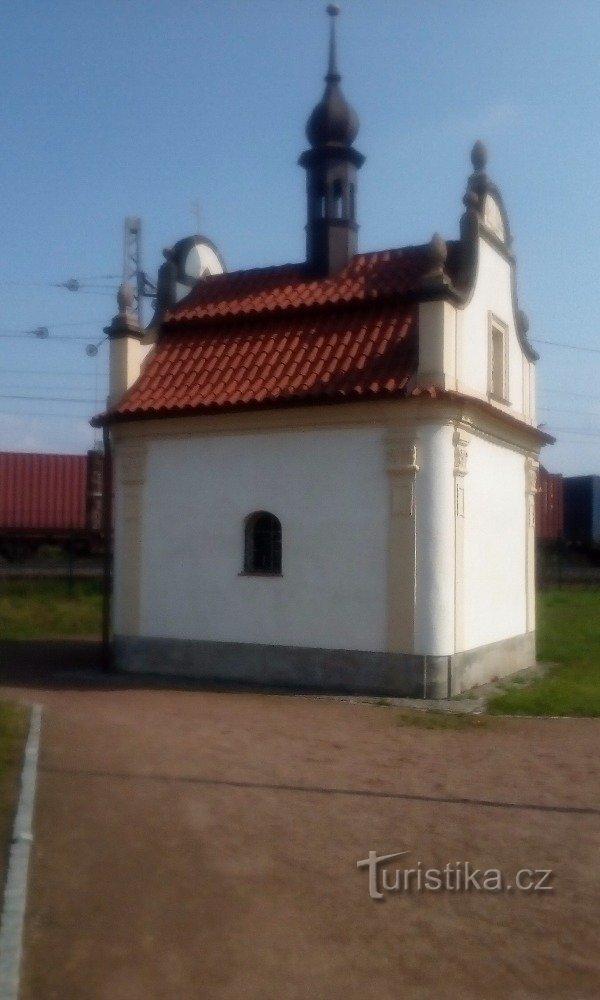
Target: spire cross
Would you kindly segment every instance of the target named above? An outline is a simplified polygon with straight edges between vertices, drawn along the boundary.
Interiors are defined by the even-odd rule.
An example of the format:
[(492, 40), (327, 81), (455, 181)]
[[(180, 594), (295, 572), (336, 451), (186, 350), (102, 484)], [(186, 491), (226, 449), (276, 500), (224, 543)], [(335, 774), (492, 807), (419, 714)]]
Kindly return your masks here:
[(339, 82), (341, 79), (337, 66), (336, 47), (335, 18), (340, 14), (340, 7), (336, 4), (330, 3), (325, 10), (331, 19), (329, 50), (329, 60), (328, 71), (325, 80), (331, 83)]

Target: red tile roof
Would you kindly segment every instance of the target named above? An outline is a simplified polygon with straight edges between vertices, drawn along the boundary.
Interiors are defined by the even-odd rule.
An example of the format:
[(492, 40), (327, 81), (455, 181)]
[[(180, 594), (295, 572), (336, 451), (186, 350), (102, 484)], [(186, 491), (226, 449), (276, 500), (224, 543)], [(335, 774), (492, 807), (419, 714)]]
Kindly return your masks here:
[(418, 363), (417, 308), (409, 293), (416, 291), (429, 264), (426, 246), (359, 255), (336, 277), (311, 279), (302, 265), (287, 265), (213, 276), (203, 279), (181, 303), (165, 317), (157, 344), (135, 385), (104, 419), (115, 420), (243, 408), (386, 397), (405, 394)]
[(430, 263), (426, 247), (409, 247), (400, 249), (356, 255), (342, 272), (332, 277), (314, 278), (308, 276), (303, 265), (287, 265), (235, 272), (206, 277), (190, 293), (165, 319), (167, 326), (188, 322), (229, 317), (257, 315), (307, 308), (317, 308), (401, 297), (418, 287), (419, 280)]
[(197, 331), (173, 331), (159, 341), (140, 378), (112, 413), (120, 418), (165, 415), (232, 408), (380, 397), (403, 393), (417, 365), (416, 310), (412, 307), (402, 309), (388, 304), (361, 310), (344, 309), (326, 314), (308, 314), (293, 318), (275, 317), (266, 322), (254, 320), (224, 327), (213, 324)]

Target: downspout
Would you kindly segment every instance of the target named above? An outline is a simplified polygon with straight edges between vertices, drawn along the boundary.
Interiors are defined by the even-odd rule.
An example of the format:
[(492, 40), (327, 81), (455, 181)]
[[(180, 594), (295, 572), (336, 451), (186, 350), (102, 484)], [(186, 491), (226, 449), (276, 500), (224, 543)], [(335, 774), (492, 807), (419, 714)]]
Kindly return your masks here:
[(102, 606), (102, 649), (101, 656), (102, 670), (107, 673), (114, 669), (112, 656), (111, 633), (112, 565), (113, 560), (112, 523), (112, 459), (109, 427), (105, 424), (103, 428), (103, 446), (104, 452), (103, 477), (102, 522), (104, 541), (103, 570)]

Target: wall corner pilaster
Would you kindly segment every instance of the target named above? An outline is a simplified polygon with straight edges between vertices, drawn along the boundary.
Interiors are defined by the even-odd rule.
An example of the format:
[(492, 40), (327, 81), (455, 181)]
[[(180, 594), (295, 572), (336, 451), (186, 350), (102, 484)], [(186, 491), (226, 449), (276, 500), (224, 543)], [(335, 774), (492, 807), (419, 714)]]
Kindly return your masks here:
[(401, 429), (389, 429), (384, 440), (386, 468), (389, 485), (388, 569), (387, 580), (388, 605), (387, 648), (389, 652), (410, 653), (414, 652), (415, 632), (416, 571), (416, 527), (415, 488), (416, 476), (419, 469), (416, 427)]
[(525, 459), (525, 502), (526, 522), (525, 526), (526, 536), (526, 632), (536, 631), (535, 584), (535, 499), (538, 489), (539, 462), (536, 456), (528, 455)]
[(455, 426), (453, 434), (453, 442), (454, 460), (453, 464), (454, 486), (455, 557), (455, 586), (454, 601), (455, 623), (455, 651), (462, 651), (464, 647), (464, 585), (465, 563), (464, 553), (465, 541), (465, 522), (468, 511), (466, 492), (466, 479), (468, 472), (469, 446), (471, 439), (471, 433), (460, 423)]
[(122, 494), (117, 509), (120, 513), (119, 522), (115, 526), (115, 588), (119, 594), (119, 620), (115, 624), (115, 630), (125, 635), (138, 635), (140, 628), (141, 600), (142, 526), (143, 517), (144, 489), (146, 480), (147, 448), (146, 442), (140, 439), (133, 441), (120, 441), (116, 447), (117, 469), (116, 490)]

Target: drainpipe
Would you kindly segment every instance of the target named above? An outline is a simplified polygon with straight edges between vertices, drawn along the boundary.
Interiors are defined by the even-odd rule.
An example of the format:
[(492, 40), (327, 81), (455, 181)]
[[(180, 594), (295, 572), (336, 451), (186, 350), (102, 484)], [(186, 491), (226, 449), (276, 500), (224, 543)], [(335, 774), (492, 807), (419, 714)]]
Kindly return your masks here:
[(111, 635), (112, 562), (112, 459), (109, 426), (103, 425), (103, 446), (104, 450), (103, 479), (102, 520), (104, 542), (102, 606), (102, 671), (109, 672), (113, 670)]

